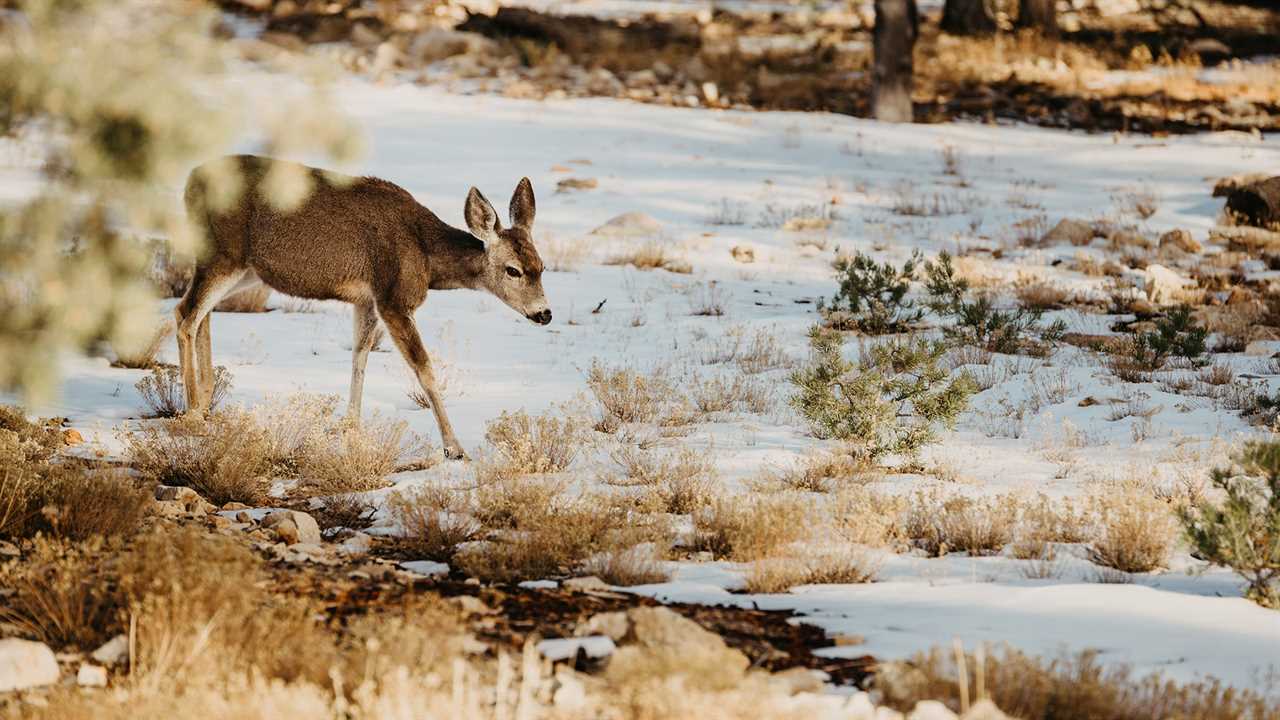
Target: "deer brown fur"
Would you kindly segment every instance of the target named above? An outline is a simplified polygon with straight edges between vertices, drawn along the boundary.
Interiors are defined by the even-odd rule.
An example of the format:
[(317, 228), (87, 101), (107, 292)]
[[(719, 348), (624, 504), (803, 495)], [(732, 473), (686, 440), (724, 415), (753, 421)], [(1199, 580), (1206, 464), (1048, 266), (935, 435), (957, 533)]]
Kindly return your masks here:
[[(488, 291), (535, 323), (548, 324), (552, 317), (541, 284), (543, 265), (531, 239), (536, 204), (529, 178), (521, 179), (510, 202), (510, 228), (503, 228), (490, 202), (473, 186), (463, 208), (469, 232), (449, 226), (396, 184), (372, 177), (352, 178), (294, 164), (275, 168), (282, 161), (254, 156), (234, 156), (195, 169), (188, 179), (184, 197), (189, 219), (206, 241), (187, 292), (175, 309), (179, 355), (188, 408), (196, 412), (207, 411), (213, 387), (209, 313), (222, 298), (264, 284), (279, 292), (303, 298), (344, 301), (353, 304), (354, 328), (349, 416), (359, 419), (365, 367), (379, 317), (415, 374), (436, 417), (447, 457), (464, 456), (446, 414), (413, 315), (430, 291), (464, 288)], [(290, 171), (309, 180), (310, 193), (292, 210), (279, 210), (266, 195), (264, 185), (272, 169)], [(211, 190), (212, 174), (229, 170), (239, 175), (239, 199), (220, 209)]]

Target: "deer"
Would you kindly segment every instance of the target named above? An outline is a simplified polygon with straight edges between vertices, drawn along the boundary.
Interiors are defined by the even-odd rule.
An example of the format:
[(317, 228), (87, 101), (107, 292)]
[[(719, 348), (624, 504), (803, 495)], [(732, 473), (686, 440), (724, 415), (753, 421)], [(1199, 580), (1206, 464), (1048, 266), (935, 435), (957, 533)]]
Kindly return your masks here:
[[(447, 458), (466, 458), (446, 413), (413, 315), (432, 290), (470, 289), (488, 292), (535, 324), (548, 325), (553, 317), (542, 286), (543, 263), (531, 239), (536, 204), (530, 179), (521, 178), (509, 203), (509, 227), (503, 227), (493, 206), (477, 188), (471, 186), (463, 207), (467, 231), (447, 225), (399, 185), (374, 177), (349, 177), (311, 167), (258, 156), (236, 155), (204, 164), (192, 171), (184, 188), (184, 202), (190, 227), (205, 239), (189, 286), (175, 308), (177, 346), (187, 411), (203, 415), (210, 409), (214, 379), (210, 343), (210, 312), (225, 297), (256, 289), (262, 284), (285, 295), (318, 300), (339, 300), (353, 305), (352, 367), (347, 417), (359, 423), (367, 358), (375, 342), (379, 319), (413, 372), (433, 412)], [(264, 181), (272, 170), (292, 172), (309, 180), (311, 190), (297, 206), (287, 211), (276, 207), (264, 192)], [(219, 202), (214, 174), (229, 170), (238, 174), (240, 191), (234, 202)]]

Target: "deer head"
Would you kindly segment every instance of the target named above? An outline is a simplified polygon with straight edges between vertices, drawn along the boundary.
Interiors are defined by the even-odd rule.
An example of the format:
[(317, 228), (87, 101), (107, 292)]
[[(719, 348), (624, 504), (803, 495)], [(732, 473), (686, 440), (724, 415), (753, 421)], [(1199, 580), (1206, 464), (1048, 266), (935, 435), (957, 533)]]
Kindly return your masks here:
[(533, 322), (544, 325), (550, 323), (552, 316), (541, 282), (543, 264), (532, 241), (532, 226), (535, 214), (535, 201), (531, 183), (527, 177), (521, 180), (511, 198), (509, 210), (511, 228), (503, 228), (493, 207), (479, 190), (472, 187), (467, 198), (464, 211), (465, 219), (470, 232), (485, 243), (485, 266), (481, 286)]

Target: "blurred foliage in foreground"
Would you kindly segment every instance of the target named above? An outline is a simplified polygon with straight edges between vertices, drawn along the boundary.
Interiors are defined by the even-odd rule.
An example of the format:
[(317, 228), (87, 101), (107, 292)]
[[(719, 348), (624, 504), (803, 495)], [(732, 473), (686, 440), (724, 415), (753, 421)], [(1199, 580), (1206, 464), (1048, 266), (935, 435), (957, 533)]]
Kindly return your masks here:
[[(179, 257), (191, 258), (200, 240), (187, 228), (179, 195), (189, 169), (227, 151), (248, 117), (262, 133), (262, 152), (289, 154), (318, 150), (339, 161), (355, 154), (355, 134), (330, 111), (320, 89), (309, 89), (294, 100), (272, 97), (270, 118), (254, 117), (249, 104), (221, 76), (232, 56), (212, 32), (218, 16), (204, 3), (137, 0), (21, 0), (14, 10), (0, 10), (0, 172), (21, 178), (0, 192), (0, 388), (19, 390), (36, 401), (50, 393), (58, 381), (58, 357), (63, 351), (87, 350), (104, 341), (123, 349), (147, 342), (155, 326), (153, 292), (146, 279), (150, 256), (144, 238), (164, 235)], [(231, 203), (238, 195), (238, 178), (222, 177), (223, 199)], [(295, 200), (306, 193), (283, 177), (276, 184)]]

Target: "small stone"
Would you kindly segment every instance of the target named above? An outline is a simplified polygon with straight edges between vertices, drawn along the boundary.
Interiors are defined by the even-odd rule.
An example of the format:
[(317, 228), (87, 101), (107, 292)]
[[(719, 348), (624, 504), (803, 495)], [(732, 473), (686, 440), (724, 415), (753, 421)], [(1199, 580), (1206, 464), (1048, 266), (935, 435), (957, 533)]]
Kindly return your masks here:
[(859, 634), (840, 634), (831, 638), (833, 645), (837, 647), (863, 645), (866, 641), (865, 637)]
[(62, 431), (62, 436), (64, 444), (68, 446), (73, 446), (81, 444), (85, 442), (84, 438), (80, 432), (74, 429), (66, 429)]
[(1064, 218), (1041, 238), (1041, 244), (1048, 246), (1057, 244), (1066, 243), (1077, 246), (1089, 245), (1095, 235), (1094, 229), (1091, 224), (1074, 219)]
[(495, 611), (478, 598), (470, 595), (458, 595), (448, 600), (458, 606), (465, 615), (486, 615), (493, 614)]
[(566, 589), (578, 592), (595, 591), (605, 591), (610, 590), (609, 586), (597, 576), (585, 576), (566, 579), (562, 582), (562, 586)]
[(19, 557), (21, 554), (20, 550), (17, 545), (7, 541), (0, 540), (0, 557)]
[(79, 668), (77, 675), (77, 684), (82, 687), (105, 687), (108, 682), (108, 675), (107, 670), (103, 667), (89, 663), (82, 663)]
[(90, 657), (97, 662), (109, 666), (118, 665), (128, 660), (128, 640), (124, 634), (118, 634), (109, 640), (91, 653)]
[(212, 527), (220, 530), (230, 528), (233, 524), (233, 520), (221, 515), (215, 514), (209, 516), (209, 522)]
[(1145, 281), (1145, 291), (1148, 299), (1154, 303), (1165, 303), (1175, 301), (1178, 294), (1187, 287), (1196, 284), (1191, 280), (1186, 278), (1169, 268), (1159, 264), (1151, 264), (1144, 269)]
[(1161, 248), (1170, 247), (1174, 247), (1188, 253), (1200, 253), (1203, 249), (1202, 245), (1196, 241), (1189, 231), (1184, 229), (1175, 229), (1162, 234), (1159, 239), (1159, 245)]
[(289, 545), (296, 544), (301, 542), (299, 530), (295, 522), (291, 519), (285, 519), (275, 522), (271, 527), (281, 541)]
[(158, 485), (155, 491), (155, 499), (158, 501), (177, 501), (185, 506), (201, 499), (199, 495), (195, 491), (188, 487), (180, 486), (172, 486)]
[(598, 187), (598, 180), (594, 178), (564, 178), (557, 183), (557, 192), (562, 193), (583, 190), (590, 190)]
[(574, 632), (576, 636), (600, 635), (608, 637), (617, 642), (621, 641), (627, 634), (630, 628), (630, 623), (625, 612), (617, 611), (596, 614), (585, 621), (579, 623)]
[(236, 522), (246, 524), (252, 524), (253, 520), (252, 515), (248, 512), (243, 510), (236, 513), (235, 518)]
[(162, 518), (171, 519), (176, 519), (181, 518), (187, 513), (182, 504), (176, 501), (167, 500), (165, 501), (156, 501), (153, 507), (155, 514)]
[(663, 230), (662, 224), (650, 216), (640, 212), (629, 212), (615, 217), (593, 230), (590, 234), (609, 237), (642, 237), (659, 235)]
[(373, 538), (367, 534), (362, 532), (355, 532), (342, 541), (338, 548), (338, 552), (347, 556), (362, 556), (368, 554), (372, 547), (373, 542)]
[(1245, 354), (1249, 356), (1260, 357), (1271, 357), (1280, 351), (1280, 342), (1264, 340), (1256, 340), (1247, 344), (1245, 350)]
[(282, 533), (276, 526), (287, 523), (292, 525), (292, 529), (287, 527), (283, 531), (295, 539), (286, 541), (292, 543), (298, 542), (319, 545), (322, 541), (321, 532), (317, 523), (313, 517), (303, 512), (291, 510), (273, 512), (264, 517), (261, 523), (263, 527), (277, 529), (277, 534)]
[(814, 693), (822, 693), (829, 676), (820, 671), (802, 667), (793, 667), (773, 674), (769, 679), (774, 683), (781, 686), (785, 692), (792, 695), (803, 692)]
[(586, 706), (587, 698), (585, 685), (572, 669), (565, 666), (558, 666), (555, 678), (556, 684), (552, 697), (552, 702), (554, 706), (564, 711), (571, 713)]
[(60, 673), (56, 658), (51, 649), (43, 643), (13, 638), (0, 640), (0, 692), (6, 692), (53, 684), (59, 680)]
[(753, 263), (755, 259), (754, 249), (746, 246), (734, 246), (731, 250), (732, 257), (738, 262), (746, 264)]
[(221, 508), (222, 511), (239, 511), (252, 509), (250, 508), (252, 507), (244, 503), (232, 501), (224, 504)]

